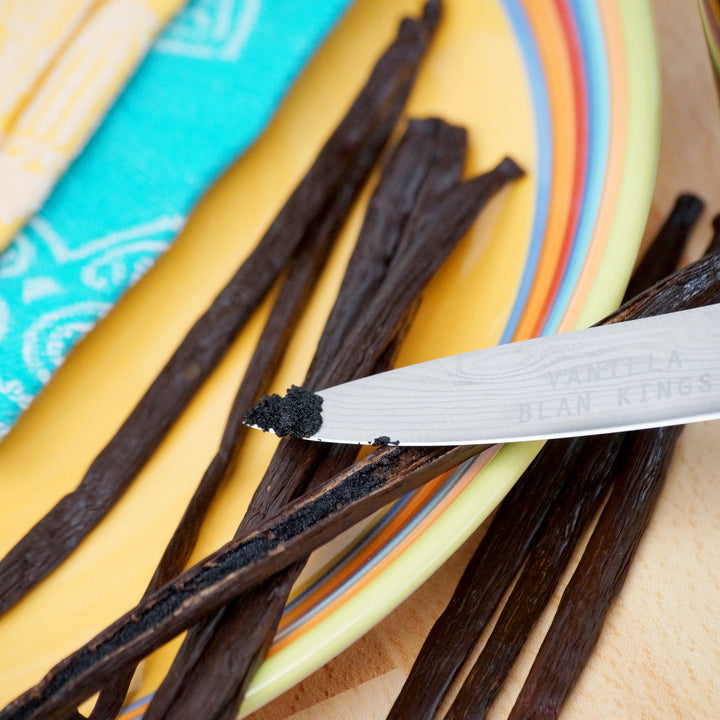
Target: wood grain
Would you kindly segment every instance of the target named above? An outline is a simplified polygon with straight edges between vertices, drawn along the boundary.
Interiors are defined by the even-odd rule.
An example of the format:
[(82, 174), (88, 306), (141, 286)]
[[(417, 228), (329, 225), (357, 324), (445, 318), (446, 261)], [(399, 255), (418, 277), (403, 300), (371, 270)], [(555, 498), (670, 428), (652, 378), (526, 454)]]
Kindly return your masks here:
[[(564, 710), (563, 718), (589, 720), (655, 718), (716, 718), (720, 701), (720, 548), (720, 484), (717, 479), (720, 462), (720, 421), (689, 426), (683, 433), (671, 467), (669, 479), (626, 586), (611, 614), (596, 652)], [(711, 235), (710, 219), (720, 211), (720, 111), (696, 5), (692, 0), (653, 0), (662, 70), (662, 135), (657, 180), (643, 247), (656, 232), (678, 193), (689, 190), (705, 198), (708, 206), (694, 234), (686, 260), (697, 258)], [(446, 603), (463, 568), (484, 531), (482, 527), (446, 564), (389, 616), (348, 649), (286, 693), (250, 716), (252, 720), (327, 720), (384, 718), (429, 628)], [(505, 718), (551, 615), (547, 613), (512, 675), (509, 689), (493, 707), (492, 718)]]

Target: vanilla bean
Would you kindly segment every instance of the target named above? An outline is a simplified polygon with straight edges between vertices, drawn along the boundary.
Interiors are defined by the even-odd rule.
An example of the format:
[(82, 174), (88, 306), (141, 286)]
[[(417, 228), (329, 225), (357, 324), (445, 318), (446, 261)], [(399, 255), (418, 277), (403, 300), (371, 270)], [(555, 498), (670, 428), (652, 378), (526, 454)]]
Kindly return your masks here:
[(677, 197), (674, 206), (649, 247), (633, 272), (624, 296), (625, 300), (631, 299), (657, 281), (669, 275), (676, 269), (690, 233), (705, 206), (703, 201), (698, 197), (690, 193), (683, 193)]
[(0, 613), (5, 612), (69, 556), (112, 507), (154, 451), (187, 404), (221, 358), (285, 266), (321, 219), (331, 214), (341, 218), (348, 214), (354, 193), (340, 192), (350, 181), (358, 192), (397, 122), (413, 84), (421, 60), (439, 16), (439, 2), (429, 0), (420, 22), (404, 21), (395, 40), (375, 65), (369, 80), (257, 246), (208, 309), (195, 324), (113, 438), (96, 457), (77, 488), (59, 501), (10, 551), (0, 563)]
[(717, 285), (720, 281), (720, 260), (717, 253), (711, 253), (677, 271), (628, 301), (604, 320), (603, 325), (639, 318), (655, 316), (670, 312), (701, 307), (719, 302), (720, 296)]
[(705, 251), (706, 254), (717, 252), (720, 250), (720, 214), (714, 217), (712, 222), (713, 230), (713, 234), (710, 242), (708, 246)]
[(682, 425), (629, 433), (633, 443), (627, 464), (616, 482), (580, 561), (563, 595), (554, 618), (510, 715), (510, 720), (548, 719), (557, 717), (563, 704), (585, 665), (596, 643), (610, 607), (622, 588), (634, 556), (660, 494), (676, 442), (682, 430)]
[[(267, 653), (293, 585), (306, 563), (301, 560), (257, 587), (235, 599), (212, 617), (194, 625), (188, 632), (165, 679), (157, 691), (144, 715), (146, 720), (163, 717), (169, 713), (175, 718), (208, 718), (236, 717), (251, 678)], [(358, 450), (350, 446), (335, 445), (331, 447), (315, 471), (312, 482), (318, 488), (340, 469), (347, 467), (355, 458)], [(405, 331), (404, 327), (402, 335), (395, 339), (384, 355), (378, 361), (376, 373), (391, 368)], [(416, 307), (411, 309), (408, 319), (414, 315)]]
[[(553, 504), (543, 529), (535, 541), (533, 548), (492, 632), (446, 715), (447, 720), (459, 720), (467, 717), (484, 718), (534, 626), (548, 602), (583, 531), (593, 515), (624, 457), (620, 452), (620, 446), (625, 440), (625, 433), (588, 438), (589, 447), (581, 448), (575, 462), (581, 480), (565, 485)], [(631, 277), (625, 298), (630, 299), (673, 271), (677, 266), (691, 230), (703, 209), (703, 202), (694, 195), (684, 194), (679, 196), (667, 219)]]
[(541, 452), (502, 501), (488, 531), (470, 560), (446, 608), (429, 632), (410, 673), (388, 716), (389, 720), (429, 720), (434, 717), (443, 699), (473, 648), (479, 635), (497, 608), (524, 561), (541, 527), (552, 501), (568, 479), (564, 469), (577, 455), (577, 447), (586, 442), (582, 437), (557, 440), (550, 451)]
[[(305, 565), (305, 561), (300, 561), (226, 605), (223, 610), (207, 620), (196, 624), (190, 629), (165, 679), (156, 693), (144, 716), (147, 720), (169, 716), (175, 718), (235, 718), (251, 679), (269, 649), (292, 586)], [(334, 445), (315, 471), (311, 486), (320, 487), (337, 468), (345, 468), (355, 457), (357, 450), (348, 446)], [(402, 335), (396, 338), (378, 363), (376, 373), (391, 368), (405, 331), (404, 327)], [(408, 321), (415, 313), (415, 306), (409, 313)]]
[[(196, 718), (236, 717), (248, 684), (267, 652), (291, 589), (305, 564), (302, 560), (227, 604), (221, 611), (190, 628), (165, 679), (156, 692), (143, 717), (149, 720), (166, 716)], [(355, 458), (358, 450), (351, 446), (331, 446), (317, 465), (313, 474), (313, 485), (322, 484), (339, 470), (347, 467)], [(377, 372), (389, 369), (399, 344), (397, 340), (378, 363)]]
[[(347, 358), (337, 356), (328, 372), (326, 381), (316, 389), (339, 383), (341, 377), (360, 377), (368, 372), (362, 369), (363, 357), (369, 350), (377, 327), (397, 328), (402, 319), (401, 307), (405, 307), (426, 284), (457, 243), (467, 232), (479, 213), (490, 199), (510, 182), (522, 177), (524, 171), (512, 160), (506, 157), (491, 170), (470, 180), (455, 185), (444, 193), (443, 200), (432, 205), (416, 217), (410, 218), (404, 241), (405, 252), (398, 254), (393, 270), (399, 284), (388, 283), (373, 297), (367, 312), (353, 327), (350, 343), (353, 349)], [(427, 253), (427, 248), (434, 237), (433, 253)]]
[[(210, 619), (196, 624), (190, 630), (166, 679), (156, 693), (144, 715), (145, 720), (156, 720), (167, 717), (178, 718), (235, 718), (250, 681), (269, 649), (292, 587), (305, 566), (305, 557), (291, 565), (229, 603)], [(314, 473), (314, 480), (326, 479), (328, 471), (347, 467), (357, 455), (357, 449), (350, 446), (334, 446), (325, 457)]]
[(453, 136), (449, 144), (461, 155), (455, 173), (447, 173), (448, 177), (459, 181), (462, 172), (467, 145), (465, 131), (459, 128), (452, 129), (441, 120), (425, 119), (410, 119), (407, 127), (398, 143), (389, 151), (376, 187), (369, 200), (362, 225), (334, 304), (328, 317), (305, 382), (316, 384), (315, 378), (321, 371), (317, 366), (337, 351), (356, 321), (358, 314), (364, 310), (382, 283), (390, 265), (399, 252), (398, 244), (408, 218), (417, 203), (417, 195), (427, 176), (429, 167), (439, 141), (438, 132), (448, 132)]

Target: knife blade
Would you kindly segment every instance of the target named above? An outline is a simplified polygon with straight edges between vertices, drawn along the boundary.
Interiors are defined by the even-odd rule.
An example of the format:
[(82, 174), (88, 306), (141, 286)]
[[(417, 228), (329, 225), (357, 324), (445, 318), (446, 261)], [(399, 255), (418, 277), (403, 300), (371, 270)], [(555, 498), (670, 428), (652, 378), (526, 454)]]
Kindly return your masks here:
[(720, 417), (720, 304), (521, 341), (424, 362), (328, 388), (313, 394), (319, 408), (319, 429), (302, 436), (312, 440), (354, 444), (459, 445), (522, 441), (604, 433), (695, 422)]

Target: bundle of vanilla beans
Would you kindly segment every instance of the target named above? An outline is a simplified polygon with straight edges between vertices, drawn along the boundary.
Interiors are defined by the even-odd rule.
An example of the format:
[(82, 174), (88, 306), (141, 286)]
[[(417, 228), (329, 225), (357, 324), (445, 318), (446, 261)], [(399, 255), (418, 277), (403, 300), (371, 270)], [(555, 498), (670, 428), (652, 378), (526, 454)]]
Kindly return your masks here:
[[(426, 720), (439, 717), (440, 708), (449, 706), (441, 717), (452, 720), (485, 718), (531, 632), (549, 602), (585, 531), (593, 530), (509, 716), (513, 720), (557, 717), (595, 646), (610, 606), (621, 590), (634, 555), (657, 502), (682, 425), (640, 431), (549, 441), (504, 499), (459, 582), (448, 605), (431, 630), (408, 677), (387, 718)], [(682, 194), (629, 282), (623, 307), (604, 321), (610, 323), (720, 302), (720, 222), (716, 219), (714, 233), (702, 259), (671, 275), (684, 252), (686, 241), (702, 210), (703, 202), (692, 194)], [(480, 637), (496, 613), (500, 612), (487, 639), (478, 647)], [(459, 690), (452, 686), (461, 678)]]
[[(374, 511), (481, 451), (480, 447), (380, 448), (358, 462), (353, 448), (283, 438), (232, 540), (192, 568), (184, 569), (209, 506), (242, 448), (244, 412), (266, 391), (317, 277), (360, 191), (382, 155), (382, 167), (342, 283), (303, 386), (315, 390), (390, 367), (425, 286), (492, 197), (523, 174), (515, 162), (506, 158), (486, 174), (463, 180), (467, 143), (465, 131), (437, 118), (410, 120), (395, 146), (387, 148), (441, 15), (439, 0), (429, 0), (420, 18), (405, 20), (358, 97), (254, 251), (191, 330), (126, 421), (89, 468), (76, 491), (67, 496), (0, 561), (0, 613), (9, 609), (64, 560), (103, 518), (151, 455), (272, 286), (278, 284), (276, 299), (231, 410), (218, 448), (138, 605), (53, 668), (36, 685), (0, 711), (0, 720), (81, 719), (77, 705), (99, 692), (90, 718), (110, 720), (120, 712), (136, 663), (179, 633), (188, 632), (171, 668), (144, 715), (145, 719), (177, 718), (234, 719), (249, 682), (266, 653), (291, 588), (311, 551)], [(588, 521), (605, 504), (597, 526), (512, 717), (556, 716), (598, 635), (609, 602), (620, 587), (659, 490), (679, 428), (668, 429), (549, 443), (504, 501), (442, 618), (432, 631), (391, 713), (391, 718), (432, 718), (507, 589), (515, 583), (495, 628), (447, 717), (481, 717), (492, 701)], [(625, 305), (607, 323), (717, 302), (720, 297), (720, 258), (714, 252), (638, 294), (671, 271), (702, 205), (695, 197), (683, 196), (660, 234), (657, 246), (636, 274)], [(573, 592), (575, 585), (583, 588), (582, 606)]]

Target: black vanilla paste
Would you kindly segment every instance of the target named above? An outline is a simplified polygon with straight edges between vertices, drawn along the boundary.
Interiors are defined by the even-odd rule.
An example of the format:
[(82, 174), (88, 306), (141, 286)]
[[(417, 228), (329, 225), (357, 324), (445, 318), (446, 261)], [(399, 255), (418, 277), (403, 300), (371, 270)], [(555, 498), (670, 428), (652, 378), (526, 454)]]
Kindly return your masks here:
[(319, 430), (322, 424), (322, 397), (299, 386), (291, 385), (284, 397), (277, 394), (266, 395), (253, 407), (249, 409), (245, 416), (245, 422), (266, 431), (272, 431), (280, 437), (290, 436), (301, 439), (315, 435)]

